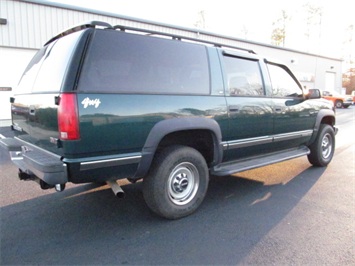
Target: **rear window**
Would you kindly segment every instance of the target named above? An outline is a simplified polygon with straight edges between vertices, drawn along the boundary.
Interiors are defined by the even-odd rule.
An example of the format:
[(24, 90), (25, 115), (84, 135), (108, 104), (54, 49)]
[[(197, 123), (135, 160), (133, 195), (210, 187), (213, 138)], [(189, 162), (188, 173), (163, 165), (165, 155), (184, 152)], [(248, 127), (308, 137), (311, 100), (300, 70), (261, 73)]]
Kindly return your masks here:
[(77, 32), (59, 39), (51, 43), (44, 47), (36, 53), (25, 70), (23, 75), (16, 90), (16, 94), (43, 92), (59, 92), (61, 87), (68, 64), (74, 48), (79, 36), (83, 32)]
[(98, 30), (95, 34), (89, 48), (82, 70), (79, 83), (79, 90), (87, 92), (132, 93), (173, 94), (209, 94), (210, 89), (209, 84), (208, 61), (206, 47), (200, 45), (173, 40), (164, 39), (115, 31), (108, 31)]

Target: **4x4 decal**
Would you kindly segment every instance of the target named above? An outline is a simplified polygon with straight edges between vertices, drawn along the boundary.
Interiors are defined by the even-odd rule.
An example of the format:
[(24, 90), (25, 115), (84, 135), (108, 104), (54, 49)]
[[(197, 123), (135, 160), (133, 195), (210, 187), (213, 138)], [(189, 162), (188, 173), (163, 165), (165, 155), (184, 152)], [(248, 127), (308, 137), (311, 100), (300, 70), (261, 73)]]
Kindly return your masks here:
[(95, 106), (93, 107), (98, 108), (101, 103), (100, 99), (97, 98), (97, 99), (92, 100), (88, 97), (86, 97), (81, 103), (85, 109), (86, 108), (89, 106)]

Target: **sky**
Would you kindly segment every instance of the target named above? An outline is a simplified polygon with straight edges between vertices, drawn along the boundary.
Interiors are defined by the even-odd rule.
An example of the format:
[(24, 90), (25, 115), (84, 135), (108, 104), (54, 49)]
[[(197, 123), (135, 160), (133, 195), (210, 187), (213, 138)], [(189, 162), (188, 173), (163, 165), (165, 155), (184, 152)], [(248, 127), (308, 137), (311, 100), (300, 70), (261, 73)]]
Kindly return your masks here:
[[(198, 28), (216, 33), (263, 43), (271, 44), (271, 37), (274, 23), (282, 16), (282, 10), (286, 12), (288, 18), (286, 22), (286, 37), (284, 47), (331, 57), (342, 58), (347, 62), (351, 56), (355, 60), (355, 18), (353, 8), (353, 0), (250, 0), (246, 1), (236, 0), (74, 0), (51, 0), (51, 2), (57, 2), (91, 9), (100, 10), (121, 15), (192, 28)], [(314, 25), (307, 27), (307, 18), (306, 3), (321, 9), (322, 15), (317, 17)], [(304, 34), (309, 30), (309, 38)], [(353, 25), (353, 30), (349, 29), (349, 25)], [(204, 19), (204, 23), (200, 22)]]

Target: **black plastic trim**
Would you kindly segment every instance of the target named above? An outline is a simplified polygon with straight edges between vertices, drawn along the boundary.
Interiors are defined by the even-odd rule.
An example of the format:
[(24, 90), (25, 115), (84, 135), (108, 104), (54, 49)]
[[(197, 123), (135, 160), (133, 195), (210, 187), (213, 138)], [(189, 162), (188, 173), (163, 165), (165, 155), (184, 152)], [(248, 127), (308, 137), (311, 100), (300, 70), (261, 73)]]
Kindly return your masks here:
[(141, 178), (146, 175), (149, 169), (153, 159), (156, 151), (162, 139), (167, 135), (171, 133), (182, 131), (195, 130), (206, 130), (211, 131), (213, 137), (214, 143), (214, 152), (213, 165), (219, 164), (222, 161), (223, 153), (222, 135), (221, 130), (218, 124), (215, 120), (207, 118), (199, 117), (195, 117), (191, 118), (175, 118), (161, 121), (155, 125), (148, 136), (142, 151), (142, 159), (138, 167), (136, 175), (133, 179), (137, 179)]
[(112, 26), (108, 23), (100, 21), (89, 21), (89, 22), (78, 25), (75, 26), (68, 29), (67, 29), (51, 38), (51, 39), (44, 44), (44, 46), (45, 46), (54, 41), (69, 34), (77, 32), (84, 29), (90, 28), (94, 28), (98, 26), (108, 28), (112, 28)]
[(252, 169), (280, 162), (299, 157), (309, 154), (310, 152), (309, 148), (305, 146), (298, 147), (300, 148), (286, 150), (274, 153), (265, 154), (265, 155), (246, 158), (232, 162), (225, 163), (217, 166), (212, 169), (212, 174), (219, 176), (225, 176)]
[(337, 133), (338, 129), (334, 127), (335, 121), (335, 114), (333, 110), (327, 109), (322, 109), (318, 112), (315, 125), (313, 130), (313, 134), (308, 144), (308, 145), (312, 144), (315, 140), (318, 134), (319, 129), (321, 124), (321, 121), (326, 117), (331, 117), (332, 121), (332, 122), (331, 126), (334, 128), (334, 132)]

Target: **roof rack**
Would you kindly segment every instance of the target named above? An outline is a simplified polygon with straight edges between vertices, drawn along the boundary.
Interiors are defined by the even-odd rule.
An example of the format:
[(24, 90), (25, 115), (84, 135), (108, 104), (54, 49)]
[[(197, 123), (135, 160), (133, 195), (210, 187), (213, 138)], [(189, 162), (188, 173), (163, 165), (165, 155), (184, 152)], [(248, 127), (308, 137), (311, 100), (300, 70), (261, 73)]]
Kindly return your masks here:
[[(236, 49), (248, 52), (249, 53), (256, 54), (253, 50), (236, 46), (230, 45), (204, 40), (203, 40), (196, 38), (189, 37), (162, 32), (151, 30), (145, 29), (126, 26), (120, 25), (116, 25), (111, 28), (116, 29), (118, 29), (122, 31), (126, 31), (127, 30), (139, 32), (146, 33), (150, 35), (158, 35), (163, 36), (170, 37), (175, 40), (185, 40), (212, 45), (220, 48), (222, 47)], [(199, 34), (198, 30), (196, 33)]]
[[(107, 29), (111, 29), (124, 31), (129, 30), (127, 31), (132, 31), (145, 33), (151, 35), (155, 35), (169, 37), (175, 40), (186, 40), (201, 43), (212, 45), (216, 47), (222, 48), (222, 47), (235, 49), (245, 51), (249, 53), (256, 54), (253, 50), (236, 46), (219, 43), (190, 37), (162, 32), (134, 27), (119, 25), (112, 26), (108, 23), (100, 21), (89, 21), (89, 22), (72, 27), (58, 34), (45, 43), (46, 45), (60, 38), (70, 34), (87, 28), (91, 28), (102, 27)], [(197, 31), (195, 32), (198, 34), (200, 33)]]
[(113, 28), (110, 24), (105, 22), (99, 21), (89, 21), (89, 22), (82, 24), (77, 25), (68, 29), (67, 29), (51, 38), (51, 39), (44, 44), (44, 46), (60, 38), (75, 32), (88, 28), (94, 28), (100, 26), (100, 27), (109, 28)]

